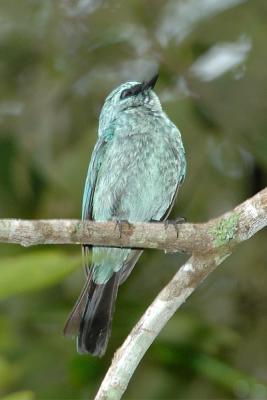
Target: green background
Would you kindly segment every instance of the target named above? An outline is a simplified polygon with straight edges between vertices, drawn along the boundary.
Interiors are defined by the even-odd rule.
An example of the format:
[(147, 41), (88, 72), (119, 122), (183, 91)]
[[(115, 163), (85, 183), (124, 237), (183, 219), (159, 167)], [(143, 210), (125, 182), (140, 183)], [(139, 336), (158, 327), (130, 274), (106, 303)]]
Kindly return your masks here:
[[(181, 130), (187, 154), (188, 173), (172, 216), (185, 216), (188, 221), (206, 221), (232, 208), (265, 186), (267, 174), (267, 5), (266, 0), (186, 0), (180, 1), (102, 0), (0, 0), (0, 218), (79, 218), (84, 180), (91, 152), (96, 140), (99, 113), (104, 99), (111, 89), (124, 81), (146, 79), (159, 67), (160, 77), (156, 90), (167, 113)], [(76, 354), (75, 341), (63, 337), (62, 328), (83, 284), (79, 246), (42, 246), (26, 249), (18, 246), (1, 244), (0, 252), (0, 396), (15, 400), (46, 399), (84, 399), (93, 397), (110, 363), (113, 354), (123, 341), (148, 305), (186, 259), (185, 255), (159, 252), (146, 250), (128, 281), (120, 288), (110, 343), (106, 355), (101, 359)], [(239, 247), (200, 287), (169, 322), (143, 359), (129, 386), (124, 399), (267, 399), (267, 270), (266, 230)], [(205, 76), (199, 65), (210, 66)]]

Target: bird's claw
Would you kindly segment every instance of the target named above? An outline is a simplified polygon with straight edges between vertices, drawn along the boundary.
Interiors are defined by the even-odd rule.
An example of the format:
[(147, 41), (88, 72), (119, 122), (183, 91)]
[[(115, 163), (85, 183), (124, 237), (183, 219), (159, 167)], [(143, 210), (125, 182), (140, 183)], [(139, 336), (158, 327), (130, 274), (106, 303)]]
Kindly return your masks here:
[(164, 225), (166, 230), (170, 225), (173, 226), (176, 232), (176, 236), (178, 239), (179, 235), (179, 230), (178, 225), (179, 225), (186, 222), (186, 218), (182, 217), (177, 217), (176, 219), (172, 220), (168, 220), (164, 221)]
[(119, 236), (120, 240), (122, 238), (123, 224), (125, 224), (129, 225), (129, 222), (126, 220), (116, 220), (115, 223), (116, 221), (115, 227), (115, 231), (118, 227), (119, 232)]

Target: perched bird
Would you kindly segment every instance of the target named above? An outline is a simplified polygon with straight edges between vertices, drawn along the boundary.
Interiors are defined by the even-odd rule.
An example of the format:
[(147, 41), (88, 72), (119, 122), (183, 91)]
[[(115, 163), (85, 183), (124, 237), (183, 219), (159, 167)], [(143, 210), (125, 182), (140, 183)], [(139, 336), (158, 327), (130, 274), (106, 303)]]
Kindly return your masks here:
[[(164, 221), (168, 216), (174, 203), (179, 188), (185, 177), (186, 167), (185, 153), (180, 132), (163, 111), (159, 99), (153, 90), (158, 77), (157, 75), (147, 82), (126, 82), (112, 91), (106, 99), (100, 115), (98, 135), (98, 140), (93, 151), (87, 175), (84, 192), (82, 210), (82, 220), (108, 221), (110, 220), (135, 222)], [(80, 296), (66, 324), (64, 333), (68, 335), (78, 332), (77, 349), (79, 353), (89, 353), (101, 357), (105, 352), (110, 334), (113, 313), (119, 285), (123, 283), (129, 275), (141, 254), (142, 250), (91, 246), (91, 267), (89, 268), (88, 256), (90, 245), (83, 245), (84, 262), (87, 280)]]

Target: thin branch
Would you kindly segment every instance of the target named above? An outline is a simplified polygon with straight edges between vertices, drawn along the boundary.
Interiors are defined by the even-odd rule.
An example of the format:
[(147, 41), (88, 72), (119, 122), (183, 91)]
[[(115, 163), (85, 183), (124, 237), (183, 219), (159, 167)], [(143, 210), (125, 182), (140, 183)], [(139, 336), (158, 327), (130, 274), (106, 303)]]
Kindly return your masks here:
[[(115, 354), (111, 365), (103, 381), (94, 400), (118, 400), (123, 395), (134, 372), (144, 355), (161, 330), (179, 307), (180, 307), (196, 288), (210, 273), (230, 255), (232, 250), (238, 243), (248, 239), (261, 229), (267, 226), (267, 206), (266, 189), (234, 209), (234, 212), (228, 213), (226, 219), (231, 218), (233, 222), (238, 214), (238, 223), (235, 228), (233, 238), (229, 238), (229, 233), (232, 237), (232, 228), (226, 227), (225, 222), (225, 216), (216, 221), (215, 229), (217, 244), (221, 244), (216, 251), (203, 254), (193, 255), (179, 270), (172, 279), (159, 294), (133, 329), (121, 347)], [(232, 243), (231, 247), (221, 243), (221, 239), (224, 243), (227, 236)]]
[(255, 231), (266, 225), (267, 213), (267, 187), (256, 195), (231, 211), (218, 218), (202, 224), (192, 224), (186, 223), (178, 226), (178, 236), (174, 225), (161, 223), (139, 223), (131, 224), (123, 222), (119, 225), (115, 222), (98, 222), (92, 221), (84, 222), (77, 220), (34, 220), (0, 219), (0, 243), (15, 243), (27, 246), (42, 244), (78, 244), (82, 243), (120, 247), (149, 248), (154, 248), (172, 252), (183, 251), (192, 254), (202, 254), (224, 246), (231, 247), (253, 235)]
[(143, 315), (139, 321), (135, 326), (123, 344), (117, 351), (114, 356), (110, 367), (103, 381), (94, 400), (116, 400), (120, 399), (126, 390), (129, 382), (135, 370), (150, 346), (162, 329), (180, 306), (181, 306), (203, 279), (221, 263), (225, 257), (206, 256), (206, 258), (192, 257), (183, 265), (164, 289), (159, 294)]

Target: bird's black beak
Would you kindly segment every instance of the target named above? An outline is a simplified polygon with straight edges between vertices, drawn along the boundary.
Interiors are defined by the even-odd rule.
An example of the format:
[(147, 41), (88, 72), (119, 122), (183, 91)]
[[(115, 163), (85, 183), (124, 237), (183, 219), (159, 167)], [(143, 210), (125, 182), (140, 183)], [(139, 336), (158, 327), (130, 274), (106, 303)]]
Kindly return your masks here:
[(153, 78), (148, 81), (146, 81), (142, 83), (142, 91), (146, 90), (150, 88), (153, 89), (156, 83), (159, 76), (158, 72), (157, 74), (152, 77)]
[(121, 98), (124, 98), (130, 96), (137, 95), (142, 92), (148, 89), (153, 89), (157, 81), (159, 74), (155, 74), (149, 81), (144, 81), (143, 83), (139, 83), (129, 89), (124, 90), (121, 95)]

